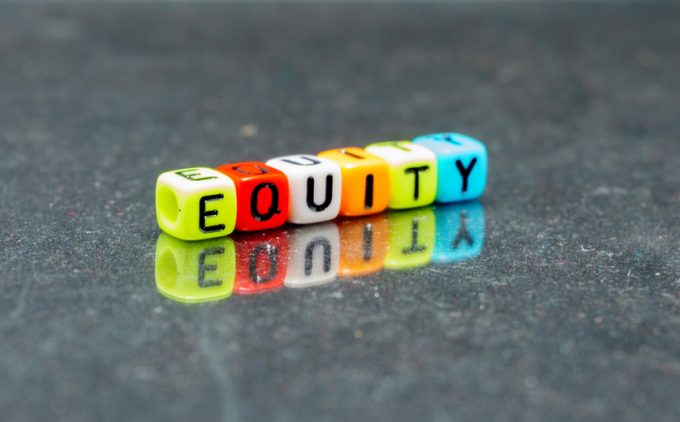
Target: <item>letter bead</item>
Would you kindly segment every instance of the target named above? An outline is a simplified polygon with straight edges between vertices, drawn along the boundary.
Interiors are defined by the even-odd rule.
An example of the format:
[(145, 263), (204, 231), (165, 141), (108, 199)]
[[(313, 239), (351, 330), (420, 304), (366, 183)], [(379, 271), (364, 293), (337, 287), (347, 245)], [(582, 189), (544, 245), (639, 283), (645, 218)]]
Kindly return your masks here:
[(289, 190), (287, 177), (280, 171), (261, 162), (241, 162), (243, 163), (224, 164), (216, 169), (229, 177), (235, 182), (238, 203), (235, 230), (244, 231), (252, 231), (269, 229), (283, 225), (286, 221), (288, 215), (289, 201)]
[(226, 237), (195, 242), (182, 241), (162, 232), (157, 241), (155, 259), (155, 278), (157, 290), (163, 295), (175, 301), (186, 303), (196, 303), (213, 301), (226, 298), (232, 295), (235, 276), (235, 251), (233, 239)]
[(340, 211), (341, 216), (358, 216), (378, 213), (386, 210), (389, 200), (389, 186), (390, 182), (389, 175), (389, 166), (386, 161), (379, 157), (369, 153), (360, 148), (350, 147), (330, 150), (319, 153), (318, 156), (332, 160), (340, 166), (342, 175), (342, 193)]
[(270, 159), (266, 164), (283, 172), (288, 179), (290, 197), (289, 204), (288, 221), (297, 224), (308, 224), (331, 220), (337, 217), (340, 209), (342, 184), (340, 167), (334, 162), (328, 159), (309, 155), (292, 155)]
[(219, 172), (210, 168), (196, 167), (165, 172), (158, 177), (156, 187), (156, 208), (158, 224), (163, 231), (177, 238), (184, 240), (199, 240), (229, 235), (235, 228), (237, 204), (235, 184), (230, 178)]
[(437, 163), (435, 154), (427, 148), (408, 141), (387, 141), (373, 144), (366, 146), (366, 151), (382, 158), (387, 161), (390, 167), (390, 195), (389, 208), (396, 209), (414, 208), (430, 204), (435, 200), (437, 183)]
[(437, 158), (438, 177), (436, 201), (441, 202), (454, 202), (474, 199), (481, 196), (485, 188), (487, 177), (488, 160), (486, 148), (482, 142), (468, 136), (456, 133), (441, 133), (421, 136), (414, 139), (414, 143), (426, 147), (434, 152)]

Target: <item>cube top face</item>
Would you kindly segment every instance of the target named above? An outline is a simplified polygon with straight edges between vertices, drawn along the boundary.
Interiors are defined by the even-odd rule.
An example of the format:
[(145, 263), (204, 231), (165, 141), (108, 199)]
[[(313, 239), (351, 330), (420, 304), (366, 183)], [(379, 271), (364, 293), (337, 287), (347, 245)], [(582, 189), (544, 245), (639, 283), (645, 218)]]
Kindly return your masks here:
[(330, 159), (337, 163), (342, 168), (352, 168), (369, 166), (384, 162), (381, 158), (368, 152), (362, 148), (356, 147), (346, 147), (323, 151), (317, 154), (317, 156)]
[(418, 161), (432, 161), (436, 160), (435, 154), (429, 149), (422, 146), (406, 140), (398, 141), (385, 141), (371, 144), (366, 147), (366, 151), (379, 157), (385, 160), (394, 166), (398, 166)]
[(319, 153), (319, 157), (326, 158), (335, 162), (339, 165), (341, 170), (343, 187), (340, 211), (341, 216), (360, 216), (378, 213), (386, 210), (390, 197), (390, 185), (389, 164), (381, 158), (356, 147), (349, 147), (330, 150)]
[(184, 240), (199, 240), (229, 235), (234, 229), (236, 217), (236, 191), (234, 183), (230, 178), (215, 170), (201, 167), (170, 171), (162, 174), (158, 178), (156, 186), (156, 210), (158, 224), (163, 231), (177, 238)]
[(342, 182), (340, 166), (333, 161), (325, 158), (308, 155), (297, 155), (275, 158), (267, 161), (267, 165), (276, 168), (284, 173), (288, 179), (289, 195), (288, 221), (297, 224), (308, 224), (331, 220), (339, 215), (342, 192)]
[(242, 183), (260, 179), (260, 178), (265, 177), (275, 179), (284, 179), (286, 178), (285, 174), (277, 169), (269, 166), (263, 162), (251, 161), (253, 162), (226, 163), (216, 168), (216, 170), (230, 177), (236, 183)]
[(237, 208), (236, 229), (240, 231), (254, 231), (270, 229), (283, 225), (287, 220), (289, 205), (289, 194), (288, 179), (284, 173), (261, 162), (241, 162), (243, 163), (224, 164), (216, 169), (230, 177), (234, 182), (236, 187), (238, 207)]
[(233, 186), (233, 181), (218, 171), (207, 167), (195, 167), (190, 168), (174, 170), (163, 173), (158, 177), (157, 183), (170, 186), (179, 194), (191, 194), (211, 189), (218, 189), (228, 185)]
[(476, 199), (483, 194), (486, 184), (488, 168), (488, 158), (485, 146), (480, 142), (468, 136), (454, 133), (427, 135), (416, 138), (414, 142), (430, 149), (437, 155), (438, 171), (437, 202), (455, 202)]
[(270, 166), (279, 170), (289, 177), (297, 175), (308, 176), (306, 175), (313, 174), (320, 173), (328, 170), (328, 167), (339, 168), (336, 163), (331, 160), (313, 155), (307, 154), (302, 154), (298, 155), (291, 155), (273, 158), (267, 161), (266, 165)]
[(462, 134), (450, 132), (451, 133), (442, 133), (419, 136), (413, 139), (414, 143), (424, 146), (432, 150), (435, 154), (440, 155), (470, 153), (477, 153), (486, 155), (486, 149), (483, 143), (469, 136)]
[(164, 296), (175, 301), (185, 303), (198, 303), (214, 301), (227, 298), (232, 294), (234, 284), (235, 266), (235, 255), (233, 241), (227, 237), (194, 242), (182, 241), (162, 232), (157, 241), (155, 259), (155, 278), (157, 290)]

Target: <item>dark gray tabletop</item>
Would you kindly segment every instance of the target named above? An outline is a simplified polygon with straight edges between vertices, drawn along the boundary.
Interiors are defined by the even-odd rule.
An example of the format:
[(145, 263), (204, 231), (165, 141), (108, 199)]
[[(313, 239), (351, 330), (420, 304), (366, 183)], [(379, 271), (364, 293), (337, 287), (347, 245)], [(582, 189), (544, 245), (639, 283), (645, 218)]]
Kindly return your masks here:
[[(0, 411), (5, 421), (270, 420), (677, 420), (680, 415), (680, 100), (680, 8), (678, 4), (554, 3), (427, 5), (278, 5), (84, 4), (0, 5), (0, 339)], [(342, 277), (308, 288), (279, 287), (265, 292), (190, 305), (160, 295), (155, 282), (155, 253), (160, 232), (154, 218), (153, 193), (156, 175), (169, 169), (266, 158), (452, 130), (470, 134), (486, 142), (490, 156), (489, 185), (480, 204), (419, 209), (421, 240), (435, 248), (431, 235), (444, 236), (443, 247), (413, 265)], [(343, 253), (356, 257), (363, 247), (356, 224), (283, 230), (292, 256), (299, 256), (297, 240), (313, 230), (334, 230)], [(391, 213), (376, 219), (383, 240), (409, 230), (413, 216)], [(447, 254), (445, 234), (458, 236), (463, 218), (475, 243), (464, 252)]]

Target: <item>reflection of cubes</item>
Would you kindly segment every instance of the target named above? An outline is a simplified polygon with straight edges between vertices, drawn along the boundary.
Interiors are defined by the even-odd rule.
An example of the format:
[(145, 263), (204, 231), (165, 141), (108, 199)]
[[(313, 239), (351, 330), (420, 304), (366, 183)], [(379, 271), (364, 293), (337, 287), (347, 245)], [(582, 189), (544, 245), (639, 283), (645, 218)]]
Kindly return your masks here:
[(476, 202), (457, 205), (448, 205), (438, 206), (435, 211), (437, 228), (436, 244), (432, 260), (437, 263), (449, 263), (475, 257), (481, 252), (484, 242), (485, 230), (484, 209), (481, 203)]
[(235, 185), (230, 178), (215, 170), (202, 167), (165, 172), (158, 177), (156, 187), (156, 210), (158, 224), (163, 231), (177, 238), (185, 240), (199, 240), (229, 235), (234, 230), (237, 205)]
[(388, 213), (388, 243), (387, 256), (385, 262), (385, 269), (406, 269), (418, 267), (428, 264), (431, 259), (434, 247), (435, 237), (435, 215), (430, 207), (405, 211)]
[(436, 202), (455, 202), (475, 199), (481, 196), (485, 188), (487, 177), (488, 160), (486, 148), (480, 141), (465, 135), (454, 133), (441, 133), (439, 134), (426, 135), (415, 138), (412, 142), (430, 149), (434, 152), (437, 158), (437, 165), (438, 177)]
[(303, 227), (296, 229), (290, 233), (288, 272), (284, 284), (289, 287), (305, 287), (327, 283), (335, 280), (338, 272), (340, 243), (337, 226), (332, 222), (319, 225)]
[(229, 297), (233, 289), (235, 274), (235, 251), (233, 241), (227, 237), (194, 242), (182, 241), (164, 233), (157, 239), (155, 262), (155, 271), (156, 287), (161, 294), (175, 301), (189, 303), (209, 302)]
[(236, 278), (234, 292), (238, 294), (255, 294), (278, 289), (282, 287), (286, 276), (288, 263), (288, 240), (286, 232), (275, 230), (234, 236), (236, 248), (237, 263)]
[(363, 218), (349, 219), (338, 222), (341, 243), (340, 252), (340, 262), (339, 275), (347, 277), (364, 275), (380, 271), (383, 267), (386, 254), (388, 232), (386, 215), (382, 214)]
[(435, 154), (427, 148), (408, 141), (386, 141), (368, 145), (365, 150), (384, 159), (390, 165), (390, 192), (389, 209), (403, 209), (419, 207), (431, 204), (435, 199), (437, 191), (437, 160)]
[(290, 195), (289, 204), (288, 221), (297, 224), (310, 224), (334, 219), (340, 211), (342, 182), (340, 167), (331, 160), (310, 155), (293, 155), (269, 159), (266, 164), (284, 173), (287, 177)]

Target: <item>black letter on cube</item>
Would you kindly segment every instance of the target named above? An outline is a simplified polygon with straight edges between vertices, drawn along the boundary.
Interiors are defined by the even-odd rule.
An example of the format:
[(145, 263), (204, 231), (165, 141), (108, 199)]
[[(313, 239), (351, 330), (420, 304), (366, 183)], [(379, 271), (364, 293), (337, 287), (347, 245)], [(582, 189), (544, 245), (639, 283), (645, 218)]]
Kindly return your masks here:
[(309, 177), (307, 180), (307, 194), (306, 198), (308, 207), (316, 212), (320, 212), (326, 209), (330, 204), (332, 200), (333, 190), (333, 176), (329, 174), (326, 177), (326, 189), (325, 191), (326, 195), (323, 203), (319, 204), (315, 204), (314, 193), (314, 189), (315, 181), (313, 177)]
[(414, 200), (417, 200), (419, 197), (419, 172), (428, 170), (429, 166), (426, 165), (424, 166), (408, 168), (404, 171), (407, 173), (414, 173), (415, 179), (414, 196)]
[(215, 216), (219, 213), (217, 210), (206, 211), (206, 203), (209, 201), (223, 200), (224, 196), (223, 194), (217, 194), (213, 195), (209, 195), (201, 197), (199, 201), (199, 226), (202, 232), (208, 233), (213, 232), (221, 231), (225, 229), (225, 224), (219, 224), (210, 226), (206, 226), (206, 217)]
[[(250, 204), (251, 214), (256, 221), (267, 221), (277, 214), (278, 214), (282, 211), (278, 209), (279, 199), (279, 191), (277, 186), (273, 183), (261, 183), (254, 188), (251, 194), (251, 200)], [(260, 191), (266, 188), (271, 190), (272, 198), (269, 208), (265, 214), (260, 213), (258, 209), (258, 199)]]
[(468, 187), (468, 180), (469, 176), (475, 165), (477, 161), (476, 157), (471, 160), (471, 161), (468, 167), (466, 169), (463, 164), (460, 160), (456, 160), (456, 166), (463, 179), (462, 188), (462, 192), (466, 192)]

